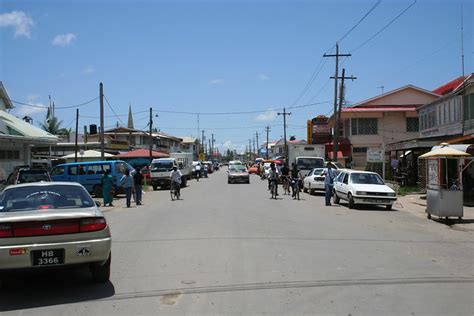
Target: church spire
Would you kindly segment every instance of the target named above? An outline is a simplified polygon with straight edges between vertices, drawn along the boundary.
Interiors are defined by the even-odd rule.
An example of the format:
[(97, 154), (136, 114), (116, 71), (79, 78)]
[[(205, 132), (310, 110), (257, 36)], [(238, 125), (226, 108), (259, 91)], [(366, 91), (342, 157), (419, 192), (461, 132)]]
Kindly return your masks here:
[(128, 125), (126, 126), (130, 129), (134, 129), (133, 119), (132, 115), (131, 104), (129, 106), (128, 121)]

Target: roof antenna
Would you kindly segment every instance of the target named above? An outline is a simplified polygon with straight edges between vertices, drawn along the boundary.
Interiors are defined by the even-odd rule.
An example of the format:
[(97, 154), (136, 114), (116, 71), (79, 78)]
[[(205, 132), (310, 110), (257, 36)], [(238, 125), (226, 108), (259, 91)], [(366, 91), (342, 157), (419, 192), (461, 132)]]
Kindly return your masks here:
[(382, 89), (381, 90), (381, 94), (385, 93), (384, 92), (384, 86), (383, 85), (376, 88)]

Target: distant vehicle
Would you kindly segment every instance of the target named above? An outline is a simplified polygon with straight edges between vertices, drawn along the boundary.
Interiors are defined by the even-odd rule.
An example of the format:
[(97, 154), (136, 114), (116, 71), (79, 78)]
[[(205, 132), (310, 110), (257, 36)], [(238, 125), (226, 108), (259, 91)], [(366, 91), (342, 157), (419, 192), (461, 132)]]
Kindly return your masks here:
[(237, 182), (244, 183), (250, 183), (250, 179), (249, 174), (245, 166), (237, 164), (235, 164), (229, 166), (228, 175), (228, 183), (239, 183)]
[[(192, 173), (195, 178), (199, 177), (203, 177), (204, 176), (204, 172), (203, 168), (204, 168), (201, 162), (199, 161), (193, 161), (192, 164)], [(199, 169), (199, 173), (197, 173), (196, 169)]]
[(181, 171), (182, 175), (181, 180), (181, 187), (186, 187), (188, 178), (189, 180), (191, 176), (192, 156), (192, 154), (188, 154), (191, 156), (185, 158), (181, 157), (181, 161), (177, 158), (161, 158), (152, 160), (151, 169), (151, 182), (153, 189), (157, 191), (158, 187), (165, 188), (169, 188), (171, 184), (170, 177), (170, 173), (175, 166)]
[(386, 185), (380, 176), (374, 172), (350, 170), (351, 169), (343, 169), (334, 181), (334, 203), (338, 204), (340, 199), (347, 200), (349, 208), (354, 208), (357, 204), (378, 205), (385, 205), (387, 210), (391, 209), (393, 204), (396, 199), (396, 193)]
[(325, 151), (325, 146), (317, 144), (288, 144), (288, 165), (291, 169), (292, 164), (295, 163), (303, 176), (313, 169), (316, 168), (321, 168), (325, 167), (324, 163)]
[(259, 164), (255, 164), (248, 169), (249, 174), (260, 174), (260, 166)]
[(41, 169), (25, 167), (17, 167), (8, 177), (5, 184), (10, 185), (26, 183), (40, 182), (41, 181), (51, 182), (51, 177), (46, 169)]
[(303, 181), (303, 191), (312, 194), (317, 190), (325, 190), (325, 185), (324, 183), (325, 177), (322, 173), (327, 169), (325, 168), (315, 168), (307, 174)]
[(130, 169), (132, 176), (135, 172), (133, 167), (124, 161), (118, 160), (111, 160), (109, 161), (100, 161), (82, 162), (61, 164), (54, 167), (51, 172), (51, 177), (53, 181), (77, 182), (84, 186), (89, 193), (93, 193), (95, 197), (102, 197), (102, 190), (101, 179), (106, 170), (108, 170), (113, 179), (114, 185), (114, 190), (117, 195), (125, 192), (124, 188), (120, 185), (120, 180), (125, 173)]
[(234, 165), (244, 165), (241, 161), (237, 160), (233, 161), (229, 161), (229, 166)]
[(6, 277), (11, 270), (31, 269), (37, 270), (67, 266), (88, 266), (92, 273), (93, 279), (97, 282), (107, 282), (110, 276), (111, 254), (111, 235), (106, 220), (89, 194), (81, 184), (68, 182), (39, 182), (8, 186), (0, 195), (0, 277)]
[(210, 174), (214, 172), (214, 166), (212, 162), (210, 161), (204, 161), (203, 163), (206, 168), (207, 166), (208, 173)]

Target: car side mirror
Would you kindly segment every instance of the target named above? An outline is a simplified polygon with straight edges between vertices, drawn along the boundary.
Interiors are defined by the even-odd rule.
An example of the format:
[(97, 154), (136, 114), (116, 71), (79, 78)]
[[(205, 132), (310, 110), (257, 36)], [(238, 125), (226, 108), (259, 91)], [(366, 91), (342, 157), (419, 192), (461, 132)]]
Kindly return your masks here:
[(96, 206), (99, 207), (101, 206), (101, 202), (99, 201), (95, 201)]

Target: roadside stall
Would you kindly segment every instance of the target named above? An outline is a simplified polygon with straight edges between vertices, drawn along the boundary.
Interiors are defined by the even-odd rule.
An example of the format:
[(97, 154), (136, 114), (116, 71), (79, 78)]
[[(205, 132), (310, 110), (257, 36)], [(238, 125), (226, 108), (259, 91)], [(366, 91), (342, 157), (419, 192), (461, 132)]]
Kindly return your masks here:
[(431, 219), (431, 215), (435, 215), (441, 218), (458, 217), (460, 220), (463, 216), (463, 193), (462, 172), (472, 161), (471, 156), (467, 153), (449, 147), (449, 145), (443, 143), (440, 147), (420, 156), (419, 159), (426, 159), (427, 177), (427, 217)]

